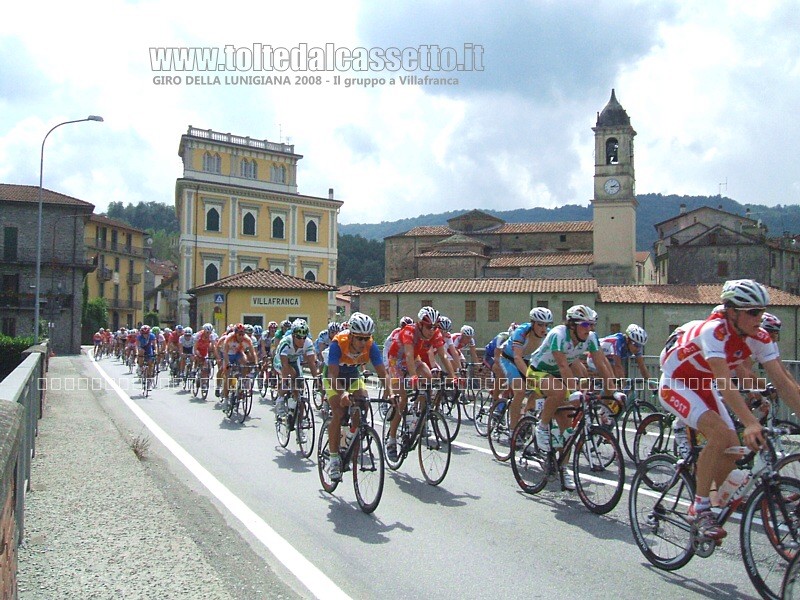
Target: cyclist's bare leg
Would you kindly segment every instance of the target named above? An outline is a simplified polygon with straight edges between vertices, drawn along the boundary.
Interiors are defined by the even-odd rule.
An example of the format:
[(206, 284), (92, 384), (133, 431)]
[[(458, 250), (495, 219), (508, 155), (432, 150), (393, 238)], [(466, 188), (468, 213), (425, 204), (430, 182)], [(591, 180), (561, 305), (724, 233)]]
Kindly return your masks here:
[(697, 484), (696, 491), (697, 496), (704, 497), (709, 497), (712, 483), (716, 482), (718, 487), (724, 482), (734, 467), (736, 456), (725, 454), (725, 450), (730, 447), (740, 445), (736, 432), (731, 430), (719, 414), (709, 409), (699, 417), (697, 429), (707, 438), (707, 442), (698, 459), (696, 480)]

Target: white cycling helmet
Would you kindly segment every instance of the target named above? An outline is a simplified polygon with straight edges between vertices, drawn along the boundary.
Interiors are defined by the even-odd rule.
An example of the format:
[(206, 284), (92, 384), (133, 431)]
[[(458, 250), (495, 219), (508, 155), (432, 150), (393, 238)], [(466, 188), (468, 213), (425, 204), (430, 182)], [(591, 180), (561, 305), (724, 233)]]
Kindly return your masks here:
[(765, 287), (761, 284), (751, 279), (742, 279), (738, 280), (730, 280), (725, 283), (720, 297), (726, 307), (745, 308), (766, 308), (769, 304), (769, 295)]
[(189, 336), (193, 334), (193, 331), (191, 327), (185, 327), (183, 330), (183, 335), (185, 336)]
[(291, 332), (295, 335), (308, 337), (309, 331), (307, 322), (303, 319), (297, 318), (291, 325)]
[(434, 326), (436, 325), (439, 318), (439, 312), (431, 306), (425, 306), (420, 309), (418, 315), (418, 319), (420, 322), (424, 322)]
[(597, 319), (597, 313), (589, 307), (584, 305), (576, 305), (569, 308), (566, 313), (567, 319), (573, 321), (582, 321), (596, 323)]
[(640, 346), (644, 346), (647, 342), (648, 336), (647, 332), (641, 327), (636, 324), (630, 324), (625, 331), (625, 335), (632, 341)]
[(349, 331), (354, 334), (361, 335), (372, 335), (375, 330), (375, 324), (371, 316), (358, 312), (352, 314), (348, 322), (349, 324)]
[(441, 314), (438, 319), (438, 323), (442, 330), (446, 332), (451, 332), (452, 328), (452, 323), (451, 319)]
[(468, 325), (464, 325), (461, 329), (462, 334), (470, 337), (474, 337), (475, 333), (474, 328)]
[(209, 333), (213, 331), (213, 325), (210, 323), (206, 323), (203, 325), (203, 329)]
[(551, 311), (547, 308), (543, 307), (536, 307), (530, 311), (529, 315), (531, 321), (536, 322), (548, 324), (553, 322), (553, 315)]
[(782, 322), (776, 315), (766, 312), (765, 312), (762, 317), (761, 327), (768, 331), (773, 332), (780, 332), (782, 326)]

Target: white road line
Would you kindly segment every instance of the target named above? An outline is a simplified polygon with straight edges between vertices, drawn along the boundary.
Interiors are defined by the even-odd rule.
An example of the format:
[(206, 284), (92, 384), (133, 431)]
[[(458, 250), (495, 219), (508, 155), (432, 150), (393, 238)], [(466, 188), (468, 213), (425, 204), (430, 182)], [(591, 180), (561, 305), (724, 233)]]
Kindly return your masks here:
[(350, 600), (348, 595), (274, 530), (260, 517), (207, 470), (172, 438), (136, 404), (100, 366), (90, 355), (88, 357), (94, 364), (98, 371), (126, 405), (134, 414), (150, 431), (224, 506), (298, 579), (316, 598)]

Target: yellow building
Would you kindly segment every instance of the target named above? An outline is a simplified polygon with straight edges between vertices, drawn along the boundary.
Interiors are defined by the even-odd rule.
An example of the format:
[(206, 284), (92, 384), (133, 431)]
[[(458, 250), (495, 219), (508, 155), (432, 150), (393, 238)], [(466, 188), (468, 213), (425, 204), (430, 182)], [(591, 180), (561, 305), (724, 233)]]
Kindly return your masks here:
[(325, 284), (264, 269), (257, 269), (228, 276), (211, 283), (201, 285), (187, 291), (192, 295), (197, 312), (195, 321), (198, 327), (210, 321), (220, 333), (227, 324), (240, 322), (265, 327), (271, 321), (280, 322), (285, 319), (304, 318), (308, 323), (313, 336), (328, 325), (328, 296), (336, 291), (335, 287)]
[[(302, 156), (294, 153), (294, 146), (190, 127), (181, 139), (178, 153), (183, 163), (183, 177), (177, 180), (175, 194), (176, 210), (181, 230), (180, 241), (178, 320), (183, 324), (196, 323), (189, 312), (200, 314), (200, 307), (189, 307), (190, 296), (186, 291), (243, 271), (265, 269), (335, 286), (337, 265), (338, 210), (343, 202), (333, 199), (333, 189), (326, 198), (297, 194), (297, 163)], [(327, 299), (327, 317), (335, 314), (336, 301), (332, 286)]]
[(143, 316), (144, 285), (143, 280), (146, 258), (145, 247), (146, 232), (132, 227), (123, 222), (100, 215), (93, 214), (89, 218), (85, 228), (85, 244), (88, 259), (96, 261), (97, 268), (94, 272), (87, 275), (88, 291), (89, 300), (101, 297), (106, 299), (109, 311), (109, 327), (116, 329), (122, 326), (131, 327), (138, 325), (141, 321)]

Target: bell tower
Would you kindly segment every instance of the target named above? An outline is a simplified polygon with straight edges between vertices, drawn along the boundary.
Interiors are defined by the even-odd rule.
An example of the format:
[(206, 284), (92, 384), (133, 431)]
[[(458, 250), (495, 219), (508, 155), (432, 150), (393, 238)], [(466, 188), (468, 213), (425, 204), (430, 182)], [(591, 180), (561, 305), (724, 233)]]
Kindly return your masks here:
[(634, 284), (636, 277), (635, 254), (636, 250), (636, 205), (633, 139), (636, 133), (625, 110), (618, 102), (613, 88), (610, 99), (602, 111), (598, 114), (596, 126), (592, 128), (595, 134), (595, 163), (593, 207), (593, 241), (594, 263), (592, 271), (599, 284)]

